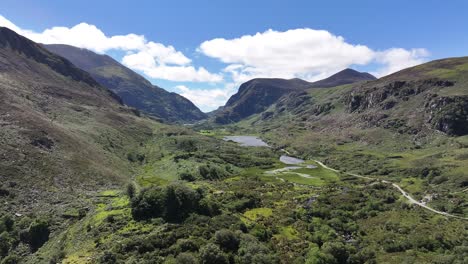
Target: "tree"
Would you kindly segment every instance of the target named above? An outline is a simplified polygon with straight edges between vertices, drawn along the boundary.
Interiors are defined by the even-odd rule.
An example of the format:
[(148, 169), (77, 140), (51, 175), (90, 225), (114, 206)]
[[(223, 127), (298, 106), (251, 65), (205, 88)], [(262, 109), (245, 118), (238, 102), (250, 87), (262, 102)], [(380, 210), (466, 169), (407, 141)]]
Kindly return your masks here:
[(0, 258), (6, 256), (8, 253), (10, 249), (10, 238), (8, 234), (9, 233), (4, 232), (0, 234)]
[(48, 241), (50, 232), (47, 221), (41, 219), (37, 219), (32, 223), (31, 224), (28, 231), (29, 235), (29, 243), (31, 247), (34, 251), (40, 248), (44, 243)]
[(195, 175), (194, 177), (191, 173), (187, 172), (183, 172), (179, 175), (179, 179), (182, 180), (190, 182), (192, 182), (196, 180)]
[(176, 264), (197, 264), (198, 262), (198, 261), (192, 254), (188, 253), (180, 253), (176, 258)]
[(103, 253), (103, 254), (99, 259), (99, 263), (106, 264), (111, 264), (116, 263), (117, 259), (114, 253), (107, 251)]
[(227, 256), (223, 253), (217, 245), (210, 243), (209, 243), (200, 249), (200, 260), (202, 264), (225, 264), (229, 263)]
[(139, 195), (132, 200), (132, 215), (136, 220), (140, 220), (158, 217), (162, 217), (164, 214), (166, 202), (166, 192), (164, 188), (160, 187), (152, 187), (154, 188), (142, 190)]
[(135, 195), (136, 191), (135, 185), (133, 183), (129, 183), (127, 186), (126, 192), (128, 197), (131, 199), (133, 199)]
[(222, 249), (230, 251), (237, 251), (240, 242), (238, 237), (235, 233), (230, 230), (226, 229), (223, 229), (215, 232), (215, 240), (216, 242)]
[(195, 211), (198, 207), (198, 203), (200, 199), (200, 195), (194, 190), (185, 185), (178, 183), (174, 183), (166, 186), (166, 219), (170, 221), (179, 221), (187, 217), (190, 213)]

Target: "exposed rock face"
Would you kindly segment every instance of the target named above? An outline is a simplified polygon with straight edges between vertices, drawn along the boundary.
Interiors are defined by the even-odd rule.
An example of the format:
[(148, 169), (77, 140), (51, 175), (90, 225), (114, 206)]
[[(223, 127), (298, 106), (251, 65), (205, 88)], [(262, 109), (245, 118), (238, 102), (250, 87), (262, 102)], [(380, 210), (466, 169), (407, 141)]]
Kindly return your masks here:
[(392, 108), (401, 100), (406, 101), (411, 96), (417, 95), (423, 92), (431, 89), (435, 87), (446, 87), (453, 86), (455, 83), (446, 80), (428, 79), (429, 80), (413, 81), (397, 81), (391, 82), (383, 86), (365, 87), (358, 87), (357, 89), (353, 89), (344, 99), (348, 112), (361, 112), (367, 109), (375, 107), (379, 107), (385, 110)]
[(455, 96), (453, 97), (434, 97), (430, 98), (428, 103), (426, 103), (426, 108), (429, 115), (428, 121), (432, 126), (433, 128), (446, 133), (450, 135), (461, 136), (468, 134), (468, 96)]

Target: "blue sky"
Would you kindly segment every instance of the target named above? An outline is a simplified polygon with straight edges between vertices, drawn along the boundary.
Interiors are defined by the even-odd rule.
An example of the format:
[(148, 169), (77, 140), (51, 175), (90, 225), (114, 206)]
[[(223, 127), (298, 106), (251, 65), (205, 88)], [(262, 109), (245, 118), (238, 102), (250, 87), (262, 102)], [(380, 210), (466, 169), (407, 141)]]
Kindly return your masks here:
[(19, 33), (39, 42), (70, 44), (108, 54), (147, 77), (151, 82), (168, 90), (180, 93), (190, 99), (205, 111), (212, 110), (224, 103), (243, 81), (257, 77), (303, 78), (311, 81), (326, 77), (346, 67), (350, 67), (380, 76), (433, 59), (468, 55), (468, 1), (348, 1), (130, 1), (39, 1), (1, 0), (0, 5), (0, 25), (12, 27)]

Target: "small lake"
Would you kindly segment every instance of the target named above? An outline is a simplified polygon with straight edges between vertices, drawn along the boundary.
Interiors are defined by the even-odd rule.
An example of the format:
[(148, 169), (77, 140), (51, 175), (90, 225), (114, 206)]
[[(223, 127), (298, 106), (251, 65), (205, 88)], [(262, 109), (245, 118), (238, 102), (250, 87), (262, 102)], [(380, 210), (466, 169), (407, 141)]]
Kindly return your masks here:
[(268, 147), (269, 145), (265, 142), (259, 138), (255, 136), (225, 136), (223, 139), (226, 141), (233, 141), (240, 144), (242, 146), (262, 147)]
[(300, 164), (304, 162), (304, 160), (289, 156), (285, 155), (283, 155), (280, 157), (280, 161), (285, 164), (292, 165)]

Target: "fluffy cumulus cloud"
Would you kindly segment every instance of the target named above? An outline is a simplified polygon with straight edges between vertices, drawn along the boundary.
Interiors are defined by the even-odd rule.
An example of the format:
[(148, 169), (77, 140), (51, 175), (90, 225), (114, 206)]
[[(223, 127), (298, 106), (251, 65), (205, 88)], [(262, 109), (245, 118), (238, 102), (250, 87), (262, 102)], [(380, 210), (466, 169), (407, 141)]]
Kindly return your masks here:
[(178, 93), (195, 103), (198, 107), (204, 111), (209, 111), (214, 110), (225, 103), (229, 98), (232, 95), (236, 92), (236, 87), (231, 84), (227, 84), (224, 88), (202, 89), (192, 89), (185, 86), (181, 85), (174, 87), (180, 92)]
[(205, 41), (197, 48), (198, 52), (219, 61), (223, 64), (217, 73), (212, 73), (203, 67), (195, 67), (191, 59), (171, 46), (147, 40), (143, 35), (132, 34), (108, 36), (93, 24), (81, 23), (72, 27), (53, 27), (40, 32), (23, 29), (0, 15), (0, 26), (5, 26), (37, 42), (49, 44), (55, 43), (71, 45), (92, 50), (102, 54), (112, 50), (118, 50), (125, 53), (122, 59), (123, 64), (152, 78), (180, 82), (193, 82), (216, 83), (218, 88), (196, 89), (185, 86), (176, 86), (180, 94), (193, 101), (196, 105), (205, 110), (212, 110), (225, 103), (241, 83), (257, 77), (300, 78), (311, 81), (322, 79), (348, 67), (365, 66), (372, 69), (371, 73), (379, 77), (422, 63), (428, 58), (429, 54), (426, 49), (412, 49), (394, 48), (375, 50), (361, 44), (348, 43), (343, 37), (335, 35), (325, 30), (316, 30), (308, 28), (293, 29), (285, 31), (270, 30), (252, 35), (246, 35), (231, 39), (217, 38)]
[(393, 73), (402, 69), (414, 66), (423, 63), (429, 55), (429, 52), (426, 50), (421, 48), (408, 50), (400, 48), (392, 48), (375, 54), (375, 60), (379, 63), (385, 66), (372, 73), (377, 76), (384, 76)]
[(218, 38), (206, 41), (201, 44), (198, 50), (207, 56), (218, 59), (229, 65), (223, 70), (230, 74), (235, 82), (242, 82), (255, 77), (271, 77), (292, 78), (297, 77), (312, 81), (326, 77), (338, 71), (353, 65), (366, 65), (372, 63), (380, 64), (380, 68), (376, 72), (379, 76), (393, 72), (406, 67), (421, 63), (427, 55), (427, 51), (420, 49), (409, 50), (401, 49), (393, 49), (382, 51), (374, 51), (366, 46), (347, 43), (343, 37), (334, 35), (327, 31), (305, 28), (289, 30), (283, 32), (270, 30), (252, 35), (246, 35), (239, 38), (231, 39)]
[(222, 80), (222, 76), (218, 74), (213, 74), (209, 72), (203, 67), (197, 68), (191, 65), (191, 60), (185, 56), (182, 52), (178, 51), (172, 46), (168, 46), (148, 40), (142, 35), (131, 34), (123, 35), (107, 36), (96, 26), (85, 23), (81, 23), (70, 28), (66, 27), (53, 27), (40, 32), (20, 28), (4, 17), (0, 15), (0, 26), (5, 26), (30, 39), (36, 42), (47, 44), (66, 44), (88, 49), (100, 53), (104, 53), (110, 50), (118, 50), (127, 52), (122, 61), (125, 65), (136, 70), (140, 70), (151, 77), (156, 78), (174, 81), (213, 82), (218, 82)]

